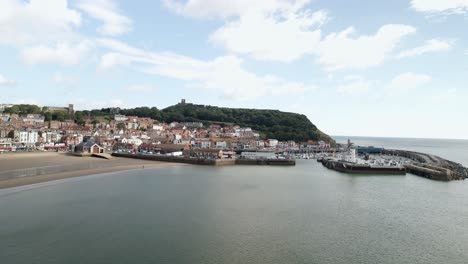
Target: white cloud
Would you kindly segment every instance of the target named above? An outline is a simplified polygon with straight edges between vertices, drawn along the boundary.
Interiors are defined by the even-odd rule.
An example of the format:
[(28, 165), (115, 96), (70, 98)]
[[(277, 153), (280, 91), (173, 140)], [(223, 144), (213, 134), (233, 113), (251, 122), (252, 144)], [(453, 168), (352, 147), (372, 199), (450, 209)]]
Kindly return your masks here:
[(321, 38), (321, 32), (319, 28), (329, 20), (327, 12), (323, 10), (313, 12), (306, 7), (312, 0), (239, 0), (235, 1), (223, 0), (191, 0), (185, 1), (165, 0), (166, 5), (177, 13), (183, 15), (201, 18), (210, 18), (215, 17), (225, 19), (227, 22), (213, 33), (209, 38), (211, 42), (222, 47), (231, 53), (248, 55), (260, 60), (267, 60), (289, 62), (311, 53), (318, 44)]
[(418, 88), (428, 83), (432, 80), (432, 77), (428, 75), (422, 74), (417, 74), (410, 72), (406, 72), (408, 73), (403, 73), (393, 78), (390, 83), (390, 88), (393, 90), (409, 90)]
[(262, 13), (267, 12), (284, 11), (290, 9), (297, 9), (312, 1), (310, 0), (258, 0), (254, 1), (250, 0), (238, 0), (234, 1), (230, 0), (163, 0), (165, 5), (170, 9), (178, 14), (198, 18), (228, 18), (242, 15), (248, 11), (258, 12)]
[(47, 63), (76, 64), (80, 62), (82, 58), (88, 54), (93, 47), (92, 43), (79, 34), (77, 30), (80, 26), (82, 21), (81, 13), (69, 7), (67, 0), (31, 0), (27, 1), (19, 0), (0, 0), (0, 44), (10, 45), (16, 48), (20, 51), (20, 56), (26, 64)]
[(17, 83), (13, 80), (11, 80), (7, 78), (1, 74), (0, 75), (0, 86), (12, 86), (16, 84)]
[(130, 92), (145, 93), (150, 93), (156, 90), (156, 88), (150, 85), (134, 85), (124, 88), (124, 91)]
[(327, 19), (327, 15), (325, 11), (320, 11), (313, 13), (307, 10), (305, 11), (293, 10), (284, 12), (280, 15), (276, 13), (267, 14), (251, 11), (245, 13), (237, 20), (228, 23), (214, 32), (210, 37), (210, 41), (216, 44), (223, 46), (227, 51), (239, 54), (247, 54), (259, 60), (271, 60), (289, 62), (298, 59), (304, 55), (312, 53), (318, 45), (321, 39), (321, 32), (319, 28)]
[(393, 24), (384, 25), (373, 35), (356, 35), (356, 30), (352, 27), (337, 33), (333, 33), (323, 38), (321, 27), (330, 19), (327, 12), (323, 10), (314, 12), (308, 7), (312, 0), (260, 0), (256, 1), (246, 0), (233, 1), (223, 0), (165, 0), (165, 4), (172, 10), (179, 14), (200, 18), (221, 18), (227, 22), (210, 36), (211, 42), (222, 47), (231, 53), (244, 55), (248, 55), (258, 60), (289, 62), (296, 60), (306, 55), (318, 55), (318, 62), (328, 71), (344, 69), (363, 69), (381, 64), (404, 37), (416, 31), (414, 27), (405, 25)]
[(397, 55), (397, 58), (403, 58), (416, 56), (432, 52), (446, 51), (452, 48), (453, 44), (453, 41), (448, 41), (436, 39), (433, 39), (426, 41), (424, 45), (408, 50), (403, 51)]
[(419, 12), (432, 13), (464, 13), (468, 12), (468, 0), (411, 0), (411, 7), (415, 10)]
[(219, 57), (209, 61), (203, 61), (180, 55), (169, 53), (160, 53), (148, 52), (134, 48), (117, 41), (104, 39), (99, 41), (99, 44), (114, 51), (101, 56), (100, 70), (107, 70), (119, 65), (128, 65), (147, 73), (159, 75), (189, 82), (192, 88), (210, 89), (214, 91), (220, 91), (224, 98), (239, 100), (244, 100), (271, 95), (287, 95), (301, 93), (313, 88), (297, 82), (289, 82), (273, 75), (267, 75), (259, 76), (243, 68), (243, 60), (235, 56), (227, 56)]
[(333, 33), (329, 35), (321, 42), (317, 52), (319, 57), (318, 61), (329, 71), (344, 69), (362, 69), (381, 64), (395, 48), (402, 38), (415, 32), (415, 28), (410, 26), (397, 24), (383, 25), (374, 35), (367, 35), (356, 37), (352, 37), (355, 33), (355, 29), (351, 27), (338, 33)]
[(337, 89), (339, 93), (353, 95), (367, 93), (370, 89), (372, 82), (360, 76), (352, 75), (348, 76), (347, 75), (344, 79), (346, 83), (339, 85)]
[(147, 72), (183, 80), (194, 82), (200, 88), (209, 89), (222, 92), (224, 98), (236, 100), (246, 100), (271, 95), (288, 95), (306, 92), (309, 88), (302, 83), (290, 82), (284, 80), (274, 75), (269, 75), (259, 76), (242, 68), (243, 61), (239, 58), (235, 56), (223, 56), (207, 62), (182, 57), (172, 58), (168, 57), (165, 64), (158, 63), (147, 69)]
[(73, 29), (77, 27), (81, 24), (81, 15), (76, 11), (69, 8), (66, 0), (32, 0), (28, 1), (12, 0), (2, 0), (0, 3), (0, 44), (19, 45), (35, 43), (39, 41), (49, 41), (62, 38), (66, 35), (72, 34)]
[(88, 40), (84, 40), (78, 43), (74, 43), (62, 42), (55, 45), (43, 45), (33, 46), (25, 48), (21, 51), (21, 56), (23, 61), (28, 64), (51, 63), (55, 63), (71, 65), (78, 64), (83, 58), (87, 56), (93, 47), (93, 43)]
[(103, 25), (96, 30), (103, 35), (113, 36), (120, 35), (124, 33), (128, 32), (132, 30), (132, 20), (125, 16), (121, 14), (118, 5), (112, 0), (83, 0), (78, 3), (78, 8), (83, 11), (91, 17), (98, 20), (102, 21)]

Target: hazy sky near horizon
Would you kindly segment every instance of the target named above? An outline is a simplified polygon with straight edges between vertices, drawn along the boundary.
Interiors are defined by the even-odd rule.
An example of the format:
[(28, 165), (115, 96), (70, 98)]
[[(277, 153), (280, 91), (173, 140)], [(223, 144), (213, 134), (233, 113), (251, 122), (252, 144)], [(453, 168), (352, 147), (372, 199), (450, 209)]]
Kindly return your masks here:
[(334, 135), (454, 138), (468, 138), (468, 106), (468, 0), (349, 0), (345, 1), (331, 0), (163, 0), (159, 1), (99, 0), (0, 0), (0, 103), (33, 103), (41, 105), (65, 105), (72, 102), (79, 109), (114, 107), (154, 106), (161, 108), (174, 104), (184, 98), (193, 103), (232, 107), (277, 109), (305, 114), (324, 132)]

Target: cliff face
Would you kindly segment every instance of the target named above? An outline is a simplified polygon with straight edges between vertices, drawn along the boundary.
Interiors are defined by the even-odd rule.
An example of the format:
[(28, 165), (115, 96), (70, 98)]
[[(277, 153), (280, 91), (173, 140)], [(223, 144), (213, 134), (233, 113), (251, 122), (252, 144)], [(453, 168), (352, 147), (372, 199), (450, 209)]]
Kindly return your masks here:
[(331, 137), (321, 131), (304, 115), (293, 113), (283, 112), (276, 110), (242, 109), (217, 107), (191, 104), (177, 104), (161, 111), (164, 122), (178, 121), (179, 122), (191, 122), (198, 121), (210, 124), (236, 124), (245, 127), (250, 127), (255, 130), (260, 132), (266, 138), (274, 138), (282, 141), (293, 140), (300, 142), (310, 140), (322, 140), (333, 143), (335, 142)]

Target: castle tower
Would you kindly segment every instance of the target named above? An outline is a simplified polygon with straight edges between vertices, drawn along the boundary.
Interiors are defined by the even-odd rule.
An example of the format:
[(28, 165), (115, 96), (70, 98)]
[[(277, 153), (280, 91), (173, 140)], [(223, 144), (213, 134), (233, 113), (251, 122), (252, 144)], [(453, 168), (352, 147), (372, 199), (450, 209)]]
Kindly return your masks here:
[(73, 115), (74, 113), (74, 105), (73, 104), (69, 104), (68, 107), (68, 113), (69, 115)]

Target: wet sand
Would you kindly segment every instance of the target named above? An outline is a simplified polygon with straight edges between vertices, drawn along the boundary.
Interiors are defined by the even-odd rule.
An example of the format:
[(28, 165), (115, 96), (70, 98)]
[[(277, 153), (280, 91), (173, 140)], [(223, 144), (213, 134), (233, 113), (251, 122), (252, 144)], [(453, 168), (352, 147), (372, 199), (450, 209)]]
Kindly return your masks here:
[[(0, 189), (8, 188), (38, 183), (64, 179), (69, 178), (119, 171), (148, 168), (154, 168), (166, 166), (181, 166), (181, 164), (168, 163), (133, 159), (119, 158), (114, 158), (109, 160), (91, 157), (82, 157), (70, 156), (63, 153), (49, 152), (40, 153), (36, 152), (34, 153), (22, 153), (0, 154)], [(42, 171), (38, 175), (30, 176), (21, 176), (23, 171)], [(20, 175), (11, 177), (16, 174)]]

